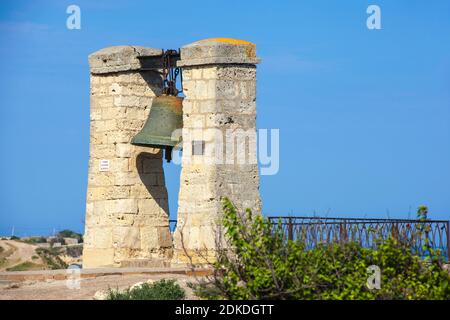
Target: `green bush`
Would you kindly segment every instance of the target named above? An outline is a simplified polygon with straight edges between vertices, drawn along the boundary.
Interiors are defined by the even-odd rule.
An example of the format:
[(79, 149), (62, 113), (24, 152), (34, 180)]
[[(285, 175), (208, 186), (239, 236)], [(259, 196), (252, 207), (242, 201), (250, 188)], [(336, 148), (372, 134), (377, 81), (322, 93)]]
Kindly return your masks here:
[[(59, 231), (57, 235), (55, 236), (59, 239), (68, 238), (77, 238), (79, 243), (83, 242), (83, 238), (81, 234), (73, 231), (72, 230), (64, 229), (66, 230)], [(61, 241), (62, 243), (62, 240)]]
[(36, 264), (32, 262), (27, 261), (6, 269), (6, 271), (24, 271), (31, 270), (36, 268), (40, 268), (40, 265)]
[(49, 268), (53, 270), (61, 269), (65, 269), (69, 266), (58, 256), (60, 252), (58, 248), (39, 248), (35, 250), (37, 251), (36, 252), (43, 261)]
[(66, 254), (71, 257), (76, 258), (74, 257), (78, 257), (82, 255), (83, 247), (82, 245), (76, 246), (66, 247)]
[[(287, 241), (279, 224), (275, 229), (268, 220), (260, 215), (253, 215), (248, 209), (244, 215), (239, 215), (229, 199), (223, 199), (225, 237), (229, 249), (219, 248), (216, 261), (213, 265), (215, 274), (209, 281), (199, 284), (194, 292), (201, 297), (213, 299), (385, 299), (450, 299), (450, 275), (443, 268), (443, 261), (436, 256), (426, 261), (413, 254), (408, 246), (393, 239), (388, 239), (378, 244), (377, 249), (362, 248), (359, 244), (348, 242), (328, 244), (324, 243), (308, 249), (302, 241)], [(368, 269), (373, 264), (381, 269), (381, 289), (369, 289), (366, 284), (369, 276)]]
[(108, 296), (108, 300), (179, 300), (185, 298), (185, 293), (183, 289), (173, 280), (167, 280), (163, 279), (152, 284), (145, 283), (138, 287), (121, 292), (117, 290), (109, 290)]
[(25, 240), (21, 240), (24, 242), (29, 244), (46, 243), (47, 241), (48, 240), (44, 237), (32, 237)]

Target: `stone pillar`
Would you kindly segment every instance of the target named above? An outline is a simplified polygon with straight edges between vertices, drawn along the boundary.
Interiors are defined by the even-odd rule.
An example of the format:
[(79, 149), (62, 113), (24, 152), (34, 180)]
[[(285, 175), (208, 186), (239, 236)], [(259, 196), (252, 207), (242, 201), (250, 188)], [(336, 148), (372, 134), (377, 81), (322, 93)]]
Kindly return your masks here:
[(228, 196), (241, 211), (248, 207), (258, 214), (261, 208), (259, 192), (259, 179), (256, 151), (256, 65), (260, 60), (256, 57), (256, 45), (246, 41), (222, 38), (201, 40), (181, 48), (181, 59), (178, 64), (183, 70), (183, 83), (185, 98), (183, 102), (183, 149), (177, 227), (174, 236), (174, 264), (181, 264), (191, 261), (200, 263), (205, 262), (204, 258), (214, 258), (215, 249), (219, 236), (222, 212), (221, 197)]
[(90, 154), (83, 258), (83, 268), (109, 266), (123, 266), (135, 261), (159, 261), (171, 257), (172, 246), (168, 220), (169, 215), (167, 193), (162, 165), (162, 152), (158, 149), (139, 147), (130, 144), (132, 137), (139, 132), (148, 116), (152, 99), (162, 91), (162, 76), (154, 71), (140, 71), (142, 65), (155, 65), (160, 62), (161, 50), (148, 48), (128, 46), (117, 46), (100, 50), (89, 56), (91, 89), (90, 102)]

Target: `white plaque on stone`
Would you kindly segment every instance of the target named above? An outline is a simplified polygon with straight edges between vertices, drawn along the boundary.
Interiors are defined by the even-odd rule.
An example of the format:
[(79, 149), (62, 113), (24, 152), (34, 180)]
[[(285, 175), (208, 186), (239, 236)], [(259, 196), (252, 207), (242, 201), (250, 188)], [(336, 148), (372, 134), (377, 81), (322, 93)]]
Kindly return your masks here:
[(102, 172), (109, 171), (110, 167), (110, 161), (108, 160), (100, 160), (99, 168), (99, 172), (100, 171)]

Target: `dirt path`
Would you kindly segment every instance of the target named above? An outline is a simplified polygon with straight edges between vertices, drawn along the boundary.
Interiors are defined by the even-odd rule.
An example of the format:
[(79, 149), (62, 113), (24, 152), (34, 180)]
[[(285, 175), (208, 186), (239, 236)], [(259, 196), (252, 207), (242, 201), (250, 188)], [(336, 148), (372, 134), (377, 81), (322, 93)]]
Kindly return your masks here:
[(11, 245), (6, 243), (6, 241), (0, 241), (0, 246), (2, 250), (0, 250), (0, 258), (5, 258), (5, 259), (11, 255), (16, 249), (15, 247), (11, 246)]
[(13, 254), (17, 249), (15, 246), (10, 244), (5, 241), (0, 241), (0, 246), (2, 250), (0, 254), (0, 271), (4, 271), (7, 268), (15, 263), (14, 260), (11, 260), (11, 257)]
[(34, 245), (29, 244), (16, 241), (8, 240), (0, 240), (0, 245), (6, 250), (2, 254), (6, 260), (0, 267), (0, 271), (3, 271), (12, 266), (28, 261), (36, 263), (40, 263), (41, 262), (40, 258), (34, 261), (33, 262), (32, 257), (36, 255), (36, 250), (38, 247)]

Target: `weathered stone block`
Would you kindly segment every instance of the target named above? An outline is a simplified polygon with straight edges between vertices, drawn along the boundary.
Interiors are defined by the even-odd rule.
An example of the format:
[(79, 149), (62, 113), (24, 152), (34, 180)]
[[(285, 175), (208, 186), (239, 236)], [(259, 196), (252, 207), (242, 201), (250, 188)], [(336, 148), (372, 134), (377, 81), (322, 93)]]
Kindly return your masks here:
[[(102, 119), (106, 120), (121, 119), (126, 118), (127, 116), (126, 112), (126, 108), (105, 108), (103, 109), (102, 110)], [(112, 123), (109, 123), (105, 126), (107, 127), (108, 125), (112, 125)]]
[(100, 74), (134, 70), (139, 70), (142, 65), (138, 57), (147, 56), (159, 56), (163, 53), (161, 49), (146, 48), (138, 46), (115, 46), (102, 49), (94, 53), (89, 56), (89, 62), (91, 70), (91, 73), (95, 74), (99, 73)]
[(135, 185), (131, 185), (130, 188), (130, 197), (136, 199), (146, 198), (150, 198), (152, 197), (145, 185), (137, 184)]
[(130, 187), (126, 186), (111, 186), (107, 187), (91, 187), (89, 188), (87, 197), (88, 201), (104, 200), (117, 199), (124, 199), (129, 197), (130, 193)]
[(106, 144), (102, 145), (91, 145), (90, 152), (91, 159), (92, 158), (103, 159), (113, 158), (115, 155), (115, 146), (111, 144)]
[(85, 246), (83, 249), (83, 268), (93, 268), (106, 267), (113, 266), (114, 262), (114, 249), (112, 248), (104, 249), (95, 247), (91, 248)]
[(138, 96), (127, 96), (119, 95), (114, 98), (114, 106), (119, 107), (125, 107), (136, 106), (140, 106), (140, 101)]
[(119, 119), (114, 121), (116, 121), (116, 125), (118, 130), (131, 130), (136, 132), (142, 128), (145, 122), (145, 120), (131, 119), (125, 118), (127, 119)]
[(132, 186), (141, 183), (141, 180), (137, 172), (117, 172), (114, 176), (114, 184), (120, 186)]
[(209, 99), (211, 100), (205, 100), (201, 101), (197, 104), (199, 104), (198, 112), (201, 113), (213, 113), (219, 111), (217, 108), (217, 101), (213, 99)]
[(125, 144), (119, 143), (120, 144), (116, 144), (116, 150), (115, 155), (120, 158), (130, 158), (132, 154), (133, 148), (133, 146), (129, 144)]
[[(112, 175), (108, 173), (102, 172), (94, 172), (89, 174), (88, 179), (88, 188), (92, 187), (105, 186), (110, 186), (114, 185), (114, 183), (115, 177)], [(98, 170), (98, 167), (94, 168), (90, 169), (92, 170)]]
[(112, 247), (112, 232), (111, 227), (90, 227), (86, 232), (84, 238), (84, 243), (87, 248), (91, 248), (93, 247), (101, 249), (108, 249)]
[[(110, 119), (108, 120), (96, 120), (91, 123), (91, 128), (93, 128), (94, 129), (90, 131), (93, 132), (99, 132), (112, 131), (117, 129), (117, 121), (114, 119)], [(102, 111), (102, 117), (103, 115), (103, 109)]]
[(112, 240), (115, 247), (123, 248), (138, 249), (141, 247), (140, 231), (140, 227), (130, 226), (114, 226), (112, 233)]
[(256, 48), (254, 44), (247, 41), (225, 38), (211, 38), (192, 43), (181, 48), (181, 60), (176, 64), (179, 66), (210, 65), (233, 64), (255, 64), (259, 63), (259, 59), (256, 56)]
[(191, 79), (198, 80), (199, 80), (203, 78), (202, 75), (202, 69), (192, 69)]
[[(217, 79), (218, 75), (218, 68), (216, 67), (205, 67), (199, 70), (202, 70), (203, 79), (207, 79), (209, 80), (213, 79)], [(193, 72), (198, 69), (192, 69), (192, 73)]]
[(97, 108), (105, 108), (112, 107), (114, 102), (114, 101), (113, 97), (109, 96), (91, 96), (90, 100), (91, 102), (91, 110)]
[(100, 133), (92, 134), (90, 136), (90, 141), (91, 145), (100, 144), (108, 144), (108, 132), (102, 132), (104, 133)]
[(128, 131), (111, 131), (113, 132), (108, 132), (107, 137), (107, 142), (108, 144), (123, 143), (128, 143), (130, 142), (133, 135), (132, 132)]
[(158, 231), (157, 227), (149, 226), (145, 226), (140, 229), (141, 233), (141, 248), (144, 250), (153, 250), (160, 247), (158, 232)]
[(183, 118), (183, 124), (184, 128), (194, 128), (202, 129), (206, 127), (206, 116), (202, 114), (193, 114), (189, 115), (185, 115)]
[(111, 160), (110, 161), (110, 166), (109, 171), (112, 172), (117, 172), (121, 173), (128, 172), (129, 170), (129, 160), (126, 158), (115, 158)]
[(221, 66), (215, 69), (215, 75), (217, 79), (230, 80), (244, 81), (247, 80), (255, 83), (256, 75), (256, 66), (243, 66), (235, 67)]
[(172, 246), (172, 237), (169, 230), (169, 226), (168, 225), (166, 226), (161, 226), (157, 228), (158, 236), (158, 240), (159, 246), (164, 247), (171, 248)]
[(157, 214), (157, 215), (162, 211), (166, 212), (167, 208), (162, 208), (160, 203), (155, 199), (151, 198), (153, 199), (138, 199), (137, 201), (139, 210), (139, 214)]
[(96, 201), (94, 204), (94, 212), (99, 213), (128, 213), (133, 214), (137, 213), (137, 201), (134, 199), (118, 199), (114, 200)]

